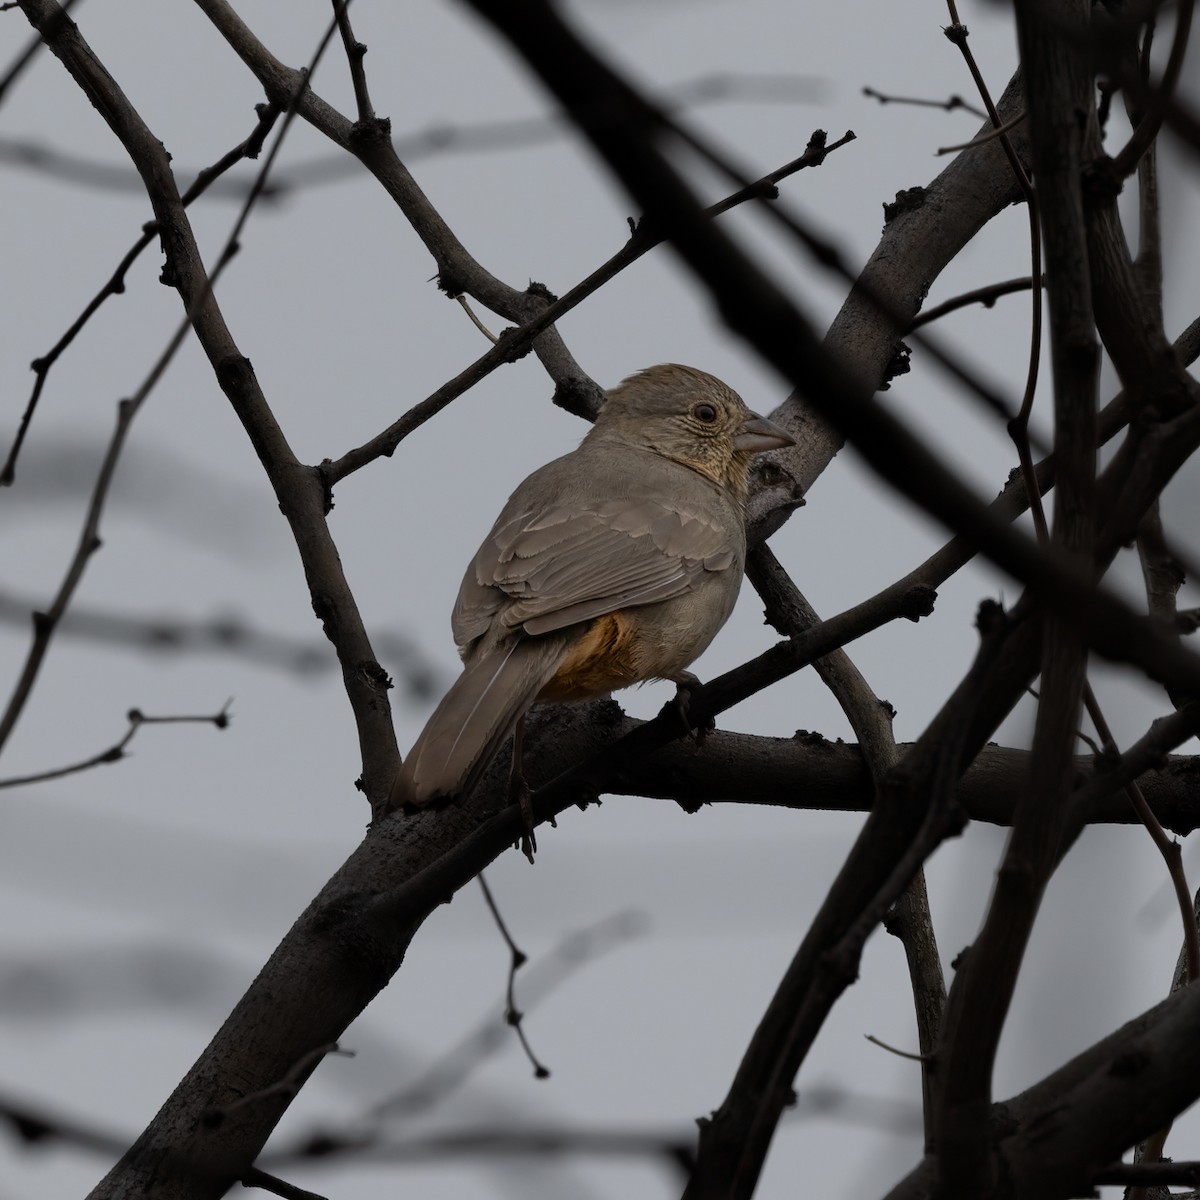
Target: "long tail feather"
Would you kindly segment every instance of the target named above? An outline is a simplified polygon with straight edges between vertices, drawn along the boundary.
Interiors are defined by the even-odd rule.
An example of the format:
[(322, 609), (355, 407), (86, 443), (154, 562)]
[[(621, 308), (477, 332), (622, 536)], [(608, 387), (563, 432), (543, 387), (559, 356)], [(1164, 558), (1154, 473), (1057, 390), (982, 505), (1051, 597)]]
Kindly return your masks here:
[(565, 650), (565, 639), (555, 637), (519, 640), (495, 653), (485, 655), (468, 664), (437, 707), (406, 758), (392, 791), (391, 806), (423, 806), (468, 794), (501, 745), (511, 736), (518, 720), (556, 671)]

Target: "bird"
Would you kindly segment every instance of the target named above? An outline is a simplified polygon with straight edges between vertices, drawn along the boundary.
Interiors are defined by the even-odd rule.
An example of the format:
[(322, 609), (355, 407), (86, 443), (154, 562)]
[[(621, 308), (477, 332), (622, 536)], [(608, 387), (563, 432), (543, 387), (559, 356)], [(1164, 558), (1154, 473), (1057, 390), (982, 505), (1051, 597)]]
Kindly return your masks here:
[[(512, 790), (519, 792), (522, 719), (534, 702), (582, 702), (646, 680), (663, 679), (684, 687), (697, 682), (687, 668), (706, 649), (732, 612), (740, 589), (746, 555), (745, 504), (755, 454), (793, 444), (790, 434), (750, 410), (734, 390), (710, 373), (669, 362), (641, 370), (609, 392), (593, 425), (576, 449), (533, 472), (515, 489), (465, 572), (450, 621), (464, 667), (420, 733), (392, 786), (388, 807), (415, 810), (465, 798), (508, 737), (515, 735)], [(532, 862), (532, 819), (524, 790), (525, 852)]]

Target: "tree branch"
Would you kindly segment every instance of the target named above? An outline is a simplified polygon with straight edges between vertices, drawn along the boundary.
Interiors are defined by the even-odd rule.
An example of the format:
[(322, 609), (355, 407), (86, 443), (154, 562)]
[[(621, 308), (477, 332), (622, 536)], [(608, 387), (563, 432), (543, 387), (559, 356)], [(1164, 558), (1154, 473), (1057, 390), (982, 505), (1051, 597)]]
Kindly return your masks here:
[[(168, 279), (179, 292), (191, 326), (214, 371), (217, 381), (241, 422), (263, 466), (296, 542), (315, 610), (342, 664), (343, 680), (357, 726), (362, 764), (362, 787), (371, 801), (382, 802), (397, 771), (399, 759), (387, 696), (388, 681), (373, 652), (325, 519), (325, 492), (317, 472), (298, 462), (269, 406), (249, 362), (235, 342), (216, 300), (164, 149), (54, 0), (22, 0), (22, 8), (126, 149), (143, 180), (159, 223)], [(296, 72), (293, 78), (295, 89), (276, 98), (285, 110), (304, 104), (307, 73)]]

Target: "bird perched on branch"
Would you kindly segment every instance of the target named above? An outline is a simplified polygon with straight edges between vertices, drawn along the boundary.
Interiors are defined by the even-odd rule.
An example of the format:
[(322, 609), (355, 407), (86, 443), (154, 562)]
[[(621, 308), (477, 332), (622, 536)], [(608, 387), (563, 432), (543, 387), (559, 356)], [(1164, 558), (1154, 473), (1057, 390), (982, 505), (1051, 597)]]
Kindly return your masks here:
[[(753, 455), (793, 443), (789, 434), (749, 410), (736, 392), (710, 374), (685, 366), (665, 363), (635, 374), (610, 393), (594, 425), (577, 449), (535, 471), (516, 488), (467, 570), (452, 615), (453, 632), (465, 670), (439, 704), (405, 760), (392, 789), (389, 807), (422, 807), (467, 795), (501, 745), (514, 733), (514, 793), (523, 782), (519, 765), (523, 716), (535, 702), (580, 702), (650, 678), (695, 683), (686, 669), (707, 647), (732, 611), (741, 585), (746, 550), (744, 507)], [(526, 854), (532, 856), (532, 820), (526, 810)]]

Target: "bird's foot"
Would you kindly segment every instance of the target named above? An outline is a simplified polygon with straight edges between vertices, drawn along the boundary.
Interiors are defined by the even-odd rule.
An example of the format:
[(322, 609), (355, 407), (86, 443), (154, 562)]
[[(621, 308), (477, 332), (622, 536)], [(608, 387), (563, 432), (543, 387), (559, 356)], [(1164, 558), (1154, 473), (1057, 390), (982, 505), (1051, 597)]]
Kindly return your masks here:
[(698, 747), (702, 746), (708, 733), (715, 729), (715, 718), (709, 717), (697, 724), (690, 713), (693, 692), (703, 686), (697, 675), (684, 670), (673, 678), (677, 688), (675, 697), (668, 704), (677, 715), (683, 727), (683, 737), (693, 737)]
[(534, 816), (531, 791), (524, 776), (522, 764), (524, 731), (525, 722), (523, 713), (518, 719), (514, 728), (508, 790), (508, 803), (517, 805), (521, 812), (523, 832), (520, 841), (520, 848), (532, 866), (537, 848), (534, 826)]
[(534, 829), (534, 815), (531, 790), (523, 775), (518, 771), (510, 776), (508, 792), (509, 803), (519, 806), (522, 820), (522, 832), (520, 842), (520, 848), (530, 864), (534, 864), (537, 845)]

